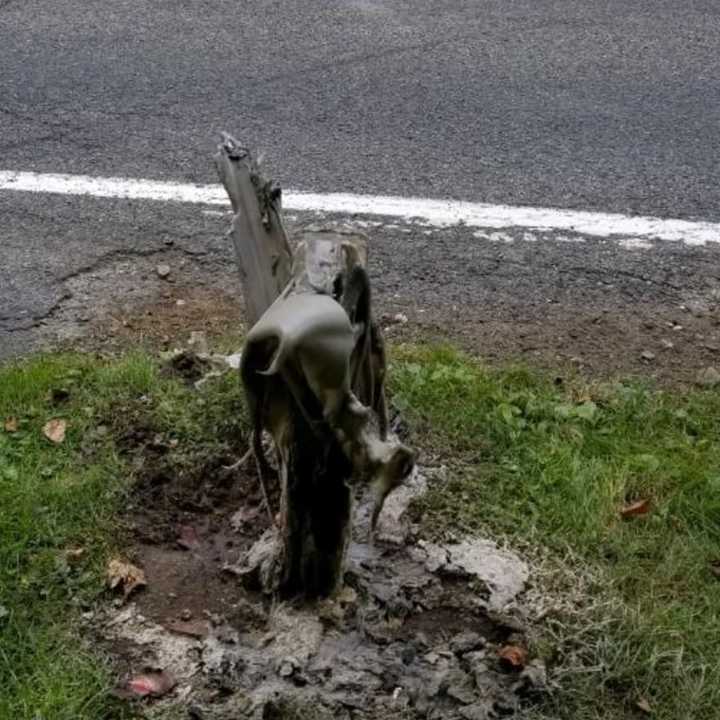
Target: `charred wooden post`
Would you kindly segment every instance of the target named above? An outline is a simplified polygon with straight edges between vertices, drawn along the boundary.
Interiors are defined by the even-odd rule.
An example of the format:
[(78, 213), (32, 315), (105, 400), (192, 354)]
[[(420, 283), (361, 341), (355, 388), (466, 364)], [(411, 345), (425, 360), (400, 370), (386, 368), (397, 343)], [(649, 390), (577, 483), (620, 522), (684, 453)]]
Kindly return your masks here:
[(292, 255), (281, 217), (280, 189), (262, 177), (257, 164), (252, 157), (249, 151), (228, 135), (223, 135), (224, 141), (215, 158), (219, 176), (229, 195), (234, 215), (231, 229), (229, 233), (234, 245), (244, 293), (247, 325), (252, 326), (286, 286), (290, 278)]
[(262, 583), (266, 591), (278, 591), (283, 595), (329, 595), (340, 582), (351, 523), (352, 499), (351, 486), (360, 481), (370, 482), (374, 489), (373, 528), (387, 494), (407, 477), (413, 466), (412, 452), (388, 435), (384, 385), (386, 366), (382, 335), (372, 316), (371, 292), (366, 267), (368, 254), (367, 239), (361, 234), (326, 229), (300, 234), (294, 256), (289, 247), (280, 215), (280, 191), (263, 179), (249, 152), (227, 135), (216, 158), (222, 180), (230, 196), (235, 214), (231, 231), (243, 282), (249, 329), (241, 365), (241, 376), (253, 425), (253, 446), (261, 475), (269, 471), (261, 440), (264, 430), (273, 437), (282, 488), (278, 540), (263, 562)]

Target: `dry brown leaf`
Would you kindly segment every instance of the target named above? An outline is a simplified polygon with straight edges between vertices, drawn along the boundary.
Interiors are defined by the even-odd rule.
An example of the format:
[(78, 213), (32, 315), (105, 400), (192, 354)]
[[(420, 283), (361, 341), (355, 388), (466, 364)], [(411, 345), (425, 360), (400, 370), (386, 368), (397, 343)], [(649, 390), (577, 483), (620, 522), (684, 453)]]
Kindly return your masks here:
[(141, 697), (148, 697), (146, 696), (159, 697), (165, 695), (175, 686), (176, 681), (169, 673), (163, 672), (157, 672), (149, 673), (135, 677), (128, 682), (128, 689), (134, 694)]
[(122, 589), (124, 598), (127, 599), (132, 592), (139, 588), (146, 586), (146, 579), (143, 570), (129, 563), (117, 558), (108, 561), (107, 574), (108, 586), (113, 590)]
[(647, 699), (641, 697), (636, 703), (636, 707), (643, 712), (647, 714), (652, 714), (652, 709)]
[(7, 417), (4, 422), (4, 430), (9, 433), (13, 433), (17, 432), (18, 428), (18, 421), (17, 417)]
[(72, 564), (77, 563), (84, 557), (86, 552), (85, 548), (81, 547), (74, 547), (66, 550), (65, 555), (68, 564)]
[(498, 654), (501, 665), (506, 669), (516, 671), (522, 670), (526, 664), (528, 657), (528, 653), (526, 649), (519, 646), (511, 645), (507, 645), (500, 649)]
[(641, 499), (628, 504), (621, 508), (620, 513), (623, 518), (633, 517), (643, 515), (648, 513), (651, 507), (650, 499)]
[(187, 525), (183, 525), (178, 528), (178, 534), (177, 543), (182, 549), (191, 550), (199, 546), (200, 540), (197, 531), (193, 526)]
[(62, 443), (65, 439), (65, 435), (67, 426), (67, 422), (63, 419), (52, 419), (43, 426), (42, 432), (47, 439), (56, 444)]

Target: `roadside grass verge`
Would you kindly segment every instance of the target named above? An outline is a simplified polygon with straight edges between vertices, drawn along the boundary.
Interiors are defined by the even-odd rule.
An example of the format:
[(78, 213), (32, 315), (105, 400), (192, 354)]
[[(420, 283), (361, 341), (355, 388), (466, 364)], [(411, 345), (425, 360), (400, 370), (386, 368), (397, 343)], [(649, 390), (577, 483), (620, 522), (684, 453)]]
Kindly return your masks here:
[[(451, 349), (394, 347), (390, 377), (393, 400), (409, 423), (413, 444), (449, 467), (447, 482), (435, 486), (416, 508), (426, 534), (493, 532), (527, 551), (554, 557), (569, 569), (561, 583), (572, 584), (576, 572), (578, 605), (570, 615), (548, 616), (532, 651), (564, 671), (562, 689), (539, 713), (551, 718), (614, 719), (643, 716), (636, 702), (646, 700), (655, 719), (714, 717), (720, 704), (720, 582), (711, 569), (720, 558), (720, 393), (707, 391), (675, 396), (635, 383), (585, 384), (577, 378), (560, 381), (519, 368), (491, 369)], [(79, 355), (41, 356), (0, 368), (0, 718), (70, 720), (120, 720), (129, 712), (107, 694), (114, 680), (104, 659), (76, 633), (81, 612), (94, 604), (102, 593), (107, 557), (123, 549), (123, 531), (118, 519), (133, 480), (133, 468), (122, 448), (122, 438), (138, 428), (176, 444), (179, 459), (209, 451), (239, 456), (247, 428), (237, 373), (229, 373), (195, 390), (179, 377), (165, 374), (157, 358), (139, 353), (111, 361)], [(41, 433), (45, 422), (56, 417), (68, 422), (65, 441), (54, 445)], [(621, 510), (636, 501), (648, 501), (648, 512), (623, 519)]]
[[(132, 470), (118, 447), (118, 434), (138, 423), (164, 434), (185, 448), (218, 446), (235, 451), (243, 439), (244, 413), (240, 390), (233, 373), (195, 391), (178, 379), (164, 375), (157, 360), (145, 355), (131, 355), (112, 361), (77, 355), (42, 356), (0, 367), (0, 717), (21, 720), (111, 720), (129, 717), (127, 707), (113, 701), (107, 692), (114, 682), (108, 666), (93, 646), (78, 636), (77, 628), (81, 612), (91, 607), (102, 591), (107, 557), (122, 549), (122, 529), (117, 519), (132, 481)], [(53, 444), (41, 430), (50, 419), (63, 419), (68, 425), (64, 442)]]
[[(520, 368), (492, 370), (450, 349), (402, 347), (394, 349), (390, 374), (394, 403), (402, 410), (411, 428), (412, 442), (449, 466), (448, 481), (434, 487), (416, 508), (426, 534), (494, 532), (521, 546), (545, 547), (559, 558), (570, 555), (595, 577), (596, 598), (587, 597), (586, 610), (547, 629), (555, 642), (543, 644), (541, 637), (535, 648), (550, 664), (567, 666), (563, 690), (546, 710), (554, 718), (621, 718), (643, 716), (642, 704), (647, 703), (655, 719), (716, 717), (720, 701), (720, 582), (711, 564), (720, 560), (720, 391), (693, 391), (681, 396), (656, 391), (639, 383), (586, 384), (578, 379), (555, 380)], [(622, 517), (636, 501), (644, 513)]]

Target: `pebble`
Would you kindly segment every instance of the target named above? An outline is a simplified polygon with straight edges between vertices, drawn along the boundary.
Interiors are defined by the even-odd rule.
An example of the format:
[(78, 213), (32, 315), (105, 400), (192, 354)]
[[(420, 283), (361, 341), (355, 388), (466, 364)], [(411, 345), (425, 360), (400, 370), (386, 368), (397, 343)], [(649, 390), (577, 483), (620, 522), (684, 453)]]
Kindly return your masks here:
[(166, 278), (171, 274), (171, 269), (169, 265), (165, 264), (159, 264), (156, 268), (157, 275), (161, 278)]
[(454, 636), (450, 641), (450, 649), (456, 654), (460, 655), (474, 650), (484, 645), (484, 640), (478, 633), (471, 631), (464, 631)]
[(278, 673), (280, 677), (287, 678), (291, 677), (299, 667), (298, 661), (294, 658), (288, 657), (281, 661), (278, 667)]
[(656, 358), (655, 354), (650, 351), (646, 350), (641, 353), (641, 358), (644, 360), (648, 361), (652, 361)]
[(448, 678), (449, 683), (446, 691), (447, 695), (457, 700), (462, 704), (469, 705), (473, 703), (476, 699), (473, 683), (472, 679), (466, 674), (460, 670), (456, 670), (452, 672)]
[(401, 658), (404, 665), (410, 665), (414, 660), (416, 656), (416, 649), (412, 645), (408, 645), (404, 647), (401, 653)]
[(713, 388), (720, 385), (720, 373), (714, 366), (710, 366), (699, 371), (696, 380), (698, 385), (709, 388)]
[(440, 657), (437, 653), (433, 652), (429, 652), (431, 653), (428, 653), (424, 656), (424, 660), (430, 664), (431, 665), (435, 665), (439, 661)]
[(206, 333), (203, 331), (192, 331), (190, 334), (190, 338), (187, 345), (196, 353), (201, 355), (209, 353), (209, 346)]

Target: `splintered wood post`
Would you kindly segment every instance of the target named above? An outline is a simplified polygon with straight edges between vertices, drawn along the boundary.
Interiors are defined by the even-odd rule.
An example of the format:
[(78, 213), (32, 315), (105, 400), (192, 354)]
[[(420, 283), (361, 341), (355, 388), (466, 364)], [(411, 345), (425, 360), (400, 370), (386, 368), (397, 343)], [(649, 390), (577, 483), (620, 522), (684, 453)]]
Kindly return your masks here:
[(249, 152), (227, 135), (216, 158), (221, 177), (236, 211), (232, 229), (251, 328), (242, 355), (241, 376), (253, 425), (253, 447), (261, 477), (272, 471), (261, 442), (264, 430), (272, 435), (281, 483), (280, 522), (275, 540), (257, 544), (250, 553), (245, 575), (256, 577), (264, 590), (285, 595), (323, 596), (332, 593), (342, 580), (343, 564), (351, 528), (352, 485), (363, 480), (371, 484), (374, 493), (373, 528), (386, 496), (410, 474), (414, 460), (410, 450), (388, 435), (384, 384), (386, 366), (383, 339), (372, 315), (370, 286), (366, 269), (368, 250), (365, 235), (325, 228), (299, 235), (294, 258), (281, 225), (279, 190), (263, 179)]
[(219, 175), (229, 195), (234, 214), (230, 235), (235, 249), (243, 287), (247, 323), (250, 328), (282, 291), (290, 279), (292, 255), (281, 217), (280, 190), (261, 176), (260, 169), (248, 150), (228, 135), (223, 135), (224, 141), (215, 158)]

